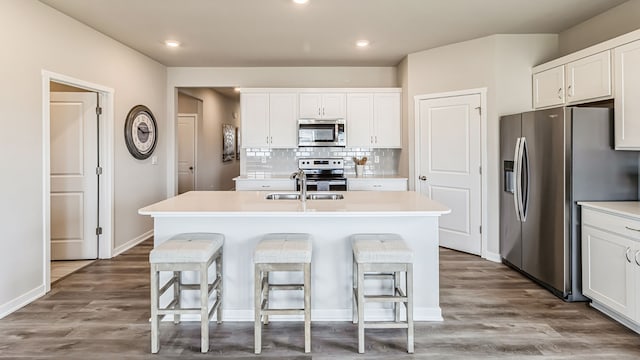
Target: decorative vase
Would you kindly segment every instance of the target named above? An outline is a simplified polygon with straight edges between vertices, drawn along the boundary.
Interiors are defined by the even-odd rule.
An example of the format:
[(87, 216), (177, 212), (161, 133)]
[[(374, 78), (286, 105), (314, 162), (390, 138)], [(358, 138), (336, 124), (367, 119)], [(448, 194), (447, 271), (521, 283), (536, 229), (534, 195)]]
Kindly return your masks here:
[(363, 176), (364, 174), (364, 165), (356, 165), (355, 168), (356, 172), (356, 176), (359, 177)]

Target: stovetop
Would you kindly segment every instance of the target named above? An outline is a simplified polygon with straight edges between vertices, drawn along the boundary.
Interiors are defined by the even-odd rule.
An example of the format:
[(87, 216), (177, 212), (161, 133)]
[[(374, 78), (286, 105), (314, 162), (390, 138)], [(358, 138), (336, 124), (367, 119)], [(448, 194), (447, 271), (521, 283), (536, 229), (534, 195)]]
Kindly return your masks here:
[(344, 160), (341, 158), (302, 158), (298, 160), (299, 169), (302, 169), (305, 173), (308, 179), (323, 180), (340, 179), (344, 179)]

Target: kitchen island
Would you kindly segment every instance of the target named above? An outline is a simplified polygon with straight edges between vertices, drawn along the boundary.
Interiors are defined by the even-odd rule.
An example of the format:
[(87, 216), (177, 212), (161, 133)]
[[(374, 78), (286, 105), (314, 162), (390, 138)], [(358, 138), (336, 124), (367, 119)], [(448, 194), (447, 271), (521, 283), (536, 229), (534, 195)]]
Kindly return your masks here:
[[(418, 321), (442, 321), (439, 303), (438, 217), (451, 212), (448, 208), (415, 192), (337, 192), (345, 197), (341, 200), (266, 200), (270, 192), (252, 191), (241, 192), (225, 191), (192, 191), (140, 209), (138, 213), (154, 217), (154, 245), (158, 245), (176, 234), (186, 232), (217, 232), (225, 235), (223, 271), (223, 316), (225, 321), (253, 321), (253, 250), (264, 234), (276, 232), (298, 232), (311, 234), (313, 238), (312, 281), (312, 321), (351, 321), (352, 291), (352, 254), (349, 236), (355, 233), (395, 233), (402, 236), (415, 253), (414, 270), (414, 319)], [(389, 304), (372, 304), (366, 308), (367, 317), (373, 319), (390, 319), (392, 312)], [(300, 302), (303, 296), (289, 292), (275, 292), (271, 302), (275, 307)], [(300, 274), (278, 273), (275, 278), (291, 280)], [(366, 287), (367, 291), (375, 291), (382, 285), (373, 280)], [(196, 301), (197, 294), (188, 294), (186, 301)]]

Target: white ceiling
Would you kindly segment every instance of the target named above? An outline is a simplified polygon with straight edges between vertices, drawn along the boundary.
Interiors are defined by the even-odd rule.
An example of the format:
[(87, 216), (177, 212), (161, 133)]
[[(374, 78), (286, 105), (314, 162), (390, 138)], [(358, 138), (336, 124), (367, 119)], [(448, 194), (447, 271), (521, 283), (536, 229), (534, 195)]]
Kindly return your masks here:
[[(448, 44), (499, 33), (558, 33), (626, 1), (622, 0), (312, 0), (304, 6), (293, 4), (291, 0), (40, 0), (62, 12), (168, 66), (393, 66), (398, 64), (407, 54)], [(174, 39), (183, 43), (179, 49), (167, 49), (163, 43), (165, 39)], [(356, 49), (354, 43), (363, 37), (372, 43), (368, 49)]]

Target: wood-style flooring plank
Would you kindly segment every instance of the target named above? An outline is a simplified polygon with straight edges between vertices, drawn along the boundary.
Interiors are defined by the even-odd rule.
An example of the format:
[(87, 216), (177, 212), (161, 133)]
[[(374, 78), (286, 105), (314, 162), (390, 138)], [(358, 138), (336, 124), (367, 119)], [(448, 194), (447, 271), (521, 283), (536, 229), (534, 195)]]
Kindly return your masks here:
[(445, 249), (440, 249), (440, 298), (444, 322), (416, 322), (415, 337), (415, 354), (406, 354), (406, 332), (399, 329), (367, 329), (366, 334), (366, 354), (357, 354), (357, 328), (349, 322), (312, 322), (312, 354), (304, 354), (303, 326), (301, 322), (272, 322), (263, 329), (263, 350), (261, 355), (253, 355), (253, 322), (229, 322), (218, 325), (212, 322), (209, 354), (200, 354), (199, 323), (187, 322), (177, 325), (167, 322), (161, 324), (161, 348), (159, 354), (150, 354), (150, 326), (148, 254), (152, 247), (152, 241), (147, 241), (114, 259), (97, 261), (53, 284), (51, 292), (31, 304), (0, 320), (0, 359), (187, 359), (283, 359), (287, 360), (314, 359), (561, 359), (640, 359), (640, 336), (583, 303), (565, 303), (512, 269), (474, 256)]

